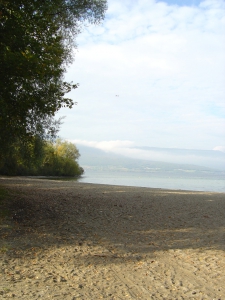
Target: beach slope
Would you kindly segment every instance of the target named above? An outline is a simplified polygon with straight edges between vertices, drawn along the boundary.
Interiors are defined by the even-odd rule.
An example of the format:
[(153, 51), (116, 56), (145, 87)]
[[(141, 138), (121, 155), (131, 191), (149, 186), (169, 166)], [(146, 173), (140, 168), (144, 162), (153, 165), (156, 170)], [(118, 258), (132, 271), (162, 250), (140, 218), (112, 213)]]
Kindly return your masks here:
[(9, 199), (1, 204), (1, 208), (8, 211), (8, 216), (0, 220), (0, 297), (19, 299), (90, 299), (207, 299), (225, 299), (225, 193), (198, 192), (89, 184), (67, 181), (25, 178), (18, 177), (14, 178), (0, 177), (0, 185), (9, 191)]

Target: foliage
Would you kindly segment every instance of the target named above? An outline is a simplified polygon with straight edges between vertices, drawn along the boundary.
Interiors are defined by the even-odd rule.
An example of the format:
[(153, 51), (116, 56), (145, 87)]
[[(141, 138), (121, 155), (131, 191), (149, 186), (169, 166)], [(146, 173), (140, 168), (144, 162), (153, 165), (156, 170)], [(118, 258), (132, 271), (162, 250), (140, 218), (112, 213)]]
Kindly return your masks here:
[(46, 143), (45, 150), (45, 154), (43, 162), (41, 169), (41, 174), (51, 176), (79, 176), (84, 172), (82, 168), (78, 165), (77, 160), (80, 156), (79, 152), (74, 144), (58, 139), (55, 143)]
[(4, 155), (0, 160), (0, 173), (7, 175), (26, 175), (29, 173), (31, 176), (36, 174), (37, 165), (38, 167), (43, 159), (45, 140), (52, 141), (57, 138), (57, 136), (63, 117), (56, 120), (52, 117), (42, 118), (44, 119), (39, 118), (39, 119), (33, 118), (32, 122), (37, 129), (33, 131), (33, 135), (28, 136), (24, 139), (19, 136), (14, 138), (9, 145), (8, 143), (7, 151)]
[(72, 61), (72, 51), (74, 44), (74, 37), (80, 32), (82, 25), (86, 22), (98, 23), (102, 20), (106, 7), (106, 0), (100, 0), (9, 0), (0, 0), (0, 108), (0, 161), (9, 150), (10, 145), (17, 144), (19, 138), (19, 144), (23, 143), (26, 138), (29, 144), (31, 137), (35, 139), (35, 135), (44, 133), (39, 125), (44, 120), (49, 117), (53, 117), (58, 110), (62, 107), (66, 107), (71, 108), (74, 104), (73, 100), (64, 96), (73, 89), (77, 88), (77, 84), (64, 81), (65, 66)]
[(28, 175), (51, 176), (79, 176), (83, 173), (83, 169), (79, 165), (77, 161), (80, 155), (78, 150), (74, 144), (64, 141), (59, 139), (54, 142), (52, 141), (44, 141), (37, 136), (30, 138), (30, 143), (24, 143), (18, 140), (11, 148), (11, 151), (2, 162), (0, 169), (0, 174), (5, 175)]

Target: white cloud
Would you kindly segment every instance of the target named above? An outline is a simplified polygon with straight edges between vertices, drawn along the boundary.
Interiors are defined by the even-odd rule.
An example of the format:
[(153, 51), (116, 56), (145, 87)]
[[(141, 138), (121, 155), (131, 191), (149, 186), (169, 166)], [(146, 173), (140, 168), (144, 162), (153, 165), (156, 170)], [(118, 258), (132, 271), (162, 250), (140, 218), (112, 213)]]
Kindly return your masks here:
[[(204, 1), (198, 6), (189, 6), (167, 5), (166, 3), (147, 0), (131, 1), (110, 0), (108, 13), (105, 21), (101, 27), (90, 26), (78, 37), (79, 50), (76, 56), (76, 60), (67, 75), (68, 79), (80, 83), (80, 87), (70, 95), (79, 103), (72, 111), (62, 110), (60, 115), (68, 115), (62, 128), (62, 136), (70, 139), (93, 140), (133, 140), (136, 144), (149, 146), (212, 149), (217, 145), (222, 144), (225, 134), (225, 89), (224, 85), (225, 77), (225, 57), (224, 53), (225, 35), (225, 2), (220, 0)], [(119, 97), (114, 96), (119, 93)]]
[(130, 141), (122, 141), (118, 140), (114, 141), (99, 141), (101, 142), (94, 141), (76, 140), (71, 140), (69, 141), (75, 144), (91, 147), (103, 150), (104, 151), (117, 151), (117, 149), (126, 148), (132, 147), (134, 143)]
[(225, 152), (225, 146), (217, 146), (212, 149), (214, 150), (224, 152)]
[[(171, 149), (163, 149), (157, 148), (141, 149), (135, 146), (134, 142), (130, 141), (123, 141), (119, 140), (113, 141), (96, 141), (74, 140), (69, 141), (77, 145), (78, 149), (80, 145), (91, 147), (116, 154), (117, 154), (136, 159), (164, 162), (182, 164), (189, 164), (208, 167), (222, 170), (225, 171), (225, 156), (220, 154), (220, 152), (217, 153), (212, 151), (199, 151), (193, 150)], [(219, 146), (212, 149), (225, 152), (225, 147)], [(82, 151), (81, 154), (82, 157)]]

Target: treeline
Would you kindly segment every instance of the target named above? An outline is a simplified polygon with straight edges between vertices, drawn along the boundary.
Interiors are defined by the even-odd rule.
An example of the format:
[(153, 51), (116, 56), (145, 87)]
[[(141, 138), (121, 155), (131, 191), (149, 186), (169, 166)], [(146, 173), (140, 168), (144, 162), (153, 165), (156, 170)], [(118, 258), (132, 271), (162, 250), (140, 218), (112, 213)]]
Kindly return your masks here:
[[(66, 66), (72, 62), (76, 37), (86, 23), (98, 23), (103, 20), (107, 5), (106, 0), (54, 0), (48, 1), (26, 0), (0, 0), (0, 7), (0, 173), (11, 175), (37, 174), (42, 175), (74, 175), (82, 172), (77, 163), (77, 149), (65, 142), (56, 140), (59, 122), (53, 118), (62, 107), (72, 108), (76, 102), (66, 96), (70, 91), (77, 88), (78, 84), (65, 81), (64, 77)], [(68, 148), (75, 154), (70, 156)]]
[(80, 176), (84, 171), (82, 167), (80, 167), (77, 161), (80, 155), (78, 150), (75, 145), (69, 142), (60, 139), (56, 139), (54, 142), (50, 141), (45, 141), (41, 140), (38, 136), (31, 138), (29, 143), (25, 143), (17, 141), (10, 150), (8, 154), (5, 158), (1, 160), (0, 170), (0, 174), (13, 176), (16, 175), (21, 176), (25, 175), (46, 176)]

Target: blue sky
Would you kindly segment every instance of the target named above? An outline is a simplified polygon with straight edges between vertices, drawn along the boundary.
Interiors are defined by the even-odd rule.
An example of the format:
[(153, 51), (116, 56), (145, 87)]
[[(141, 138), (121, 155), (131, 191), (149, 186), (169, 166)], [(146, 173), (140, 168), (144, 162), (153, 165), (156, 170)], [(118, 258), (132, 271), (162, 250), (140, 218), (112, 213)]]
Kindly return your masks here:
[(170, 5), (188, 6), (198, 5), (203, 1), (199, 0), (169, 0), (163, 1), (157, 0), (157, 2), (165, 2)]
[(66, 116), (60, 132), (62, 137), (74, 141), (78, 144), (99, 145), (106, 149), (116, 149), (137, 146), (196, 149), (215, 149), (225, 151), (225, 27), (225, 0), (169, 0), (165, 1), (145, 0), (109, 0), (107, 13), (104, 22), (97, 26), (86, 26), (83, 31), (77, 38), (78, 47), (75, 53), (74, 63), (68, 68), (66, 79), (80, 84), (79, 88), (74, 91), (69, 96), (79, 103), (72, 110), (64, 109), (60, 111), (59, 116)]

